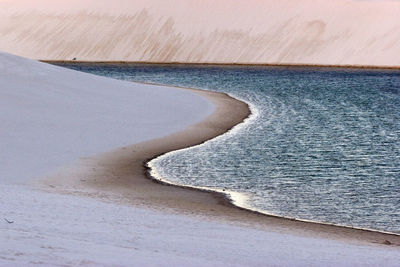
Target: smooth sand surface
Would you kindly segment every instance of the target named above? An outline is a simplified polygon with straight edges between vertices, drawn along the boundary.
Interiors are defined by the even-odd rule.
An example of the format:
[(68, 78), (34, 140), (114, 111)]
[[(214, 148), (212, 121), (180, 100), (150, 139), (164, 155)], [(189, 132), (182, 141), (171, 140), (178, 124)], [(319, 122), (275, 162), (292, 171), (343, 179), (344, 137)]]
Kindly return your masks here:
[(165, 136), (182, 130), (201, 121), (212, 113), (215, 107), (210, 101), (191, 92), (168, 87), (140, 84), (93, 75), (17, 57), (0, 52), (0, 120), (1, 124), (0, 137), (0, 184), (24, 183), (46, 175), (84, 156), (89, 156), (110, 151), (116, 148)]
[(224, 133), (247, 118), (251, 114), (248, 105), (230, 97), (226, 94), (190, 89), (210, 99), (217, 107), (216, 111), (204, 121), (190, 127), (184, 131), (173, 134), (169, 136), (117, 149), (108, 153), (95, 157), (81, 159), (78, 164), (62, 170), (57, 174), (48, 177), (40, 182), (41, 187), (49, 191), (88, 196), (111, 202), (124, 203), (156, 209), (168, 209), (174, 212), (206, 217), (215, 220), (222, 220), (226, 222), (254, 227), (269, 231), (340, 240), (352, 243), (374, 243), (391, 246), (400, 246), (400, 236), (378, 232), (316, 223), (299, 221), (261, 214), (236, 207), (221, 193), (209, 192), (176, 186), (169, 186), (148, 177), (148, 171), (145, 166), (148, 161), (164, 153), (198, 144)]
[[(398, 266), (400, 251), (397, 246), (387, 246), (380, 243), (397, 243), (396, 237), (385, 235), (376, 236), (362, 232), (347, 231), (307, 224), (302, 224), (243, 211), (230, 204), (223, 195), (158, 184), (147, 178), (145, 164), (147, 160), (171, 150), (196, 144), (222, 133), (249, 115), (248, 105), (221, 94), (201, 92), (207, 98), (190, 91), (174, 88), (131, 83), (73, 71), (5, 54), (0, 52), (1, 132), (0, 185), (0, 265), (12, 266), (41, 265), (173, 266), (263, 266), (267, 264), (282, 266), (326, 265), (335, 266)], [(53, 173), (38, 184), (36, 178), (58, 169), (57, 173)], [(343, 239), (346, 235), (355, 237)]]

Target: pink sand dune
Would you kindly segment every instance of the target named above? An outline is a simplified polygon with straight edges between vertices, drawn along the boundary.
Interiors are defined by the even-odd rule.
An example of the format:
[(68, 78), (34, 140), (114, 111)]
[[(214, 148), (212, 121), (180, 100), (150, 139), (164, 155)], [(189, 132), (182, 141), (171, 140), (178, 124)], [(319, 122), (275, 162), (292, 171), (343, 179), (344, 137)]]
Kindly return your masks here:
[(310, 0), (170, 0), (88, 0), (84, 1), (72, 0), (0, 0), (0, 50), (31, 58), (49, 60), (69, 60), (75, 58), (82, 60), (173, 62), (254, 63), (355, 65), (400, 66), (400, 1)]

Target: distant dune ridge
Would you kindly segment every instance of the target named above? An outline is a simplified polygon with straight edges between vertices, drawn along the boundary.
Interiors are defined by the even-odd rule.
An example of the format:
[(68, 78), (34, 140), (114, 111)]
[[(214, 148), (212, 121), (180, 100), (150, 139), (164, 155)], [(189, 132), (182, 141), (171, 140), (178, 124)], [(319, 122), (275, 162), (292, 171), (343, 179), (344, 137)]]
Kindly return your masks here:
[(36, 0), (0, 0), (0, 50), (26, 57), (44, 60), (59, 60), (110, 61), (170, 62), (201, 63), (300, 64), (349, 65), (366, 65), (400, 67), (400, 2), (387, 0), (375, 1), (335, 0), (148, 0)]

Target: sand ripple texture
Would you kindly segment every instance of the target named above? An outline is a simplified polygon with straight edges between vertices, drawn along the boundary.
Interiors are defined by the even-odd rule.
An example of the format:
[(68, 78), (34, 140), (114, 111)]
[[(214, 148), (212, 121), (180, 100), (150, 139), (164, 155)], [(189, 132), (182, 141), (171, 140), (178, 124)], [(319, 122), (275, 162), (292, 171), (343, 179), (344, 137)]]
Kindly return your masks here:
[(2, 0), (0, 4), (0, 50), (22, 56), (44, 60), (117, 61), (211, 63), (247, 63), (355, 65), (400, 66), (400, 58), (398, 54), (400, 50), (400, 1), (313, 0), (284, 1), (268, 0), (261, 1), (253, 0), (169, 0), (117, 0), (113, 1), (101, 0), (93, 1), (61, 0), (57, 1), (47, 0), (30, 1), (24, 0)]

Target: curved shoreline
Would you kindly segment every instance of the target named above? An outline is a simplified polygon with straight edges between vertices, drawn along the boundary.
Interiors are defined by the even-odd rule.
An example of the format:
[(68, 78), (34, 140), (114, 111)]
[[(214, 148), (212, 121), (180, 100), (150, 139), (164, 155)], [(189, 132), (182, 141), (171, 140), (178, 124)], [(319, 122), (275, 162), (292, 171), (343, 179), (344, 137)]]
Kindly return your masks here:
[(87, 158), (80, 162), (78, 167), (74, 166), (69, 170), (62, 172), (43, 181), (47, 186), (47, 190), (70, 194), (86, 195), (109, 201), (145, 206), (149, 208), (160, 209), (168, 208), (179, 213), (209, 217), (231, 223), (238, 223), (270, 231), (306, 236), (341, 240), (358, 243), (371, 243), (400, 246), (400, 235), (371, 230), (354, 228), (287, 218), (263, 213), (235, 205), (230, 197), (225, 193), (212, 190), (172, 184), (158, 179), (150, 175), (149, 171), (148, 162), (166, 153), (198, 145), (223, 134), (242, 122), (251, 115), (249, 105), (224, 93), (176, 87), (181, 90), (189, 90), (203, 96), (215, 104), (216, 110), (208, 117), (202, 121), (180, 132), (164, 137), (117, 149), (95, 157)]
[[(251, 106), (243, 100), (238, 99), (226, 93), (217, 92), (209, 90), (205, 90), (175, 86), (173, 87), (196, 92), (206, 97), (215, 104), (219, 103), (213, 98), (213, 94), (218, 94), (236, 101), (241, 102), (247, 105), (247, 117), (242, 116), (242, 120), (234, 125), (233, 125), (223, 133), (198, 144), (194, 144), (190, 146), (169, 151), (157, 155), (152, 158), (147, 160), (144, 165), (146, 169), (146, 174), (147, 178), (157, 183), (167, 186), (173, 186), (196, 191), (214, 194), (219, 198), (223, 199), (227, 204), (244, 211), (249, 212), (263, 216), (278, 218), (293, 221), (336, 227), (382, 234), (386, 234), (400, 237), (400, 234), (379, 230), (357, 227), (343, 225), (325, 222), (320, 222), (311, 220), (301, 219), (271, 214), (264, 211), (255, 209), (248, 206), (237, 204), (237, 201), (233, 195), (240, 194), (240, 193), (211, 188), (194, 186), (174, 183), (165, 179), (156, 172), (155, 167), (152, 167), (151, 162), (156, 159), (167, 154), (195, 147), (222, 136), (238, 127), (254, 116), (256, 116), (252, 110)], [(166, 86), (167, 85), (148, 82), (143, 82), (133, 81), (139, 83), (162, 86)], [(399, 247), (400, 243), (398, 243)]]
[[(273, 218), (280, 220), (285, 220), (288, 222), (297, 222), (300, 224), (310, 224), (310, 226), (321, 226), (321, 229), (327, 227), (337, 228), (337, 230), (360, 231), (360, 234), (374, 234), (387, 236), (388, 238), (382, 241), (380, 244), (400, 246), (400, 234), (371, 229), (348, 226), (302, 219), (288, 217), (271, 214), (258, 210), (236, 204), (232, 192), (208, 188), (199, 187), (181, 184), (177, 184), (167, 180), (160, 176), (159, 177), (154, 173), (155, 169), (151, 165), (151, 161), (169, 153), (190, 148), (199, 145), (201, 145), (210, 140), (223, 135), (246, 121), (246, 120), (251, 118), (252, 114), (249, 104), (241, 100), (235, 98), (225, 93), (216, 92), (189, 88), (176, 87), (187, 90), (191, 90), (206, 96), (209, 99), (215, 103), (216, 102), (212, 95), (211, 96), (207, 93), (216, 94), (220, 94), (226, 97), (246, 104), (247, 106), (248, 112), (246, 117), (242, 117), (242, 120), (229, 128), (223, 133), (198, 144), (194, 144), (190, 146), (165, 152), (145, 161), (146, 174), (147, 178), (159, 184), (166, 186), (171, 186), (211, 194), (215, 197), (221, 200), (222, 205), (232, 206), (232, 207), (242, 211), (251, 213), (262, 217)], [(394, 237), (396, 240), (389, 241), (390, 237)], [(150, 83), (144, 83), (147, 84), (161, 85), (162, 84)], [(370, 242), (376, 243), (380, 243), (379, 240)]]

